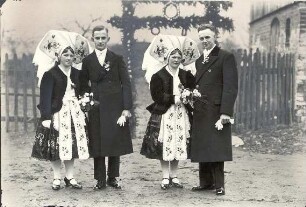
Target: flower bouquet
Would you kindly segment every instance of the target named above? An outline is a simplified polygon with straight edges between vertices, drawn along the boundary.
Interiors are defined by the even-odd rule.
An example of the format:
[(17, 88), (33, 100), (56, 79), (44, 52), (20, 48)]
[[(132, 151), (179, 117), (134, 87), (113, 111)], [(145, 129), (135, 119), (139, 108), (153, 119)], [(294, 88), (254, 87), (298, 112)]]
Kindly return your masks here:
[(82, 111), (87, 112), (94, 106), (99, 104), (99, 102), (93, 99), (93, 93), (84, 93), (83, 97), (79, 96), (79, 101), (81, 108)]
[(179, 84), (179, 87), (181, 95), (181, 100), (183, 104), (187, 104), (189, 103), (192, 107), (193, 105), (194, 99), (202, 97), (201, 96), (201, 95), (199, 91), (198, 90), (198, 86), (196, 86), (196, 88), (192, 90), (188, 88), (186, 88), (181, 84)]

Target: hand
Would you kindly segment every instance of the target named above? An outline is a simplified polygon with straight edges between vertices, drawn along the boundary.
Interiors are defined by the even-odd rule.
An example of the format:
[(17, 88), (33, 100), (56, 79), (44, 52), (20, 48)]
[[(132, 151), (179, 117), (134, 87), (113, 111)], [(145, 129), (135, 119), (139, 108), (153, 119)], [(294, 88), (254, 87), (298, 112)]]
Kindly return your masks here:
[(47, 128), (50, 128), (51, 122), (51, 120), (44, 120), (43, 122), (42, 120), (42, 125)]
[(118, 125), (120, 126), (124, 126), (124, 125), (126, 121), (126, 116), (120, 116), (117, 122)]
[(124, 116), (130, 118), (131, 116), (131, 114), (129, 110), (123, 110), (121, 116)]
[(180, 96), (175, 95), (174, 100), (175, 104), (177, 105), (181, 103), (181, 101)]
[(222, 130), (223, 128), (223, 126), (221, 118), (215, 123), (215, 128), (218, 130)]
[(234, 118), (233, 120), (230, 116), (223, 114), (221, 114), (220, 119), (222, 124), (228, 124), (226, 123), (234, 124)]

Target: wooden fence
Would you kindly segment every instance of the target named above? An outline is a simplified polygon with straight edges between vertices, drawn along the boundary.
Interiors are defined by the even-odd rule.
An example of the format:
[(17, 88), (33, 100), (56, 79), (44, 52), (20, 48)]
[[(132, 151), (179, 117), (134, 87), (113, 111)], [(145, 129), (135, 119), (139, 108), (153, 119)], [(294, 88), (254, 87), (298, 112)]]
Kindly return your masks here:
[[(19, 131), (22, 126), (25, 131), (28, 131), (29, 127), (29, 124), (36, 125), (36, 121), (39, 113), (36, 106), (38, 102), (39, 98), (39, 92), (37, 87), (36, 74), (36, 69), (32, 63), (33, 55), (23, 55), (22, 58), (17, 58), (16, 54), (11, 60), (6, 53), (3, 66), (5, 66), (1, 70), (1, 122), (4, 121), (5, 125), (6, 131), (11, 131), (12, 127), (15, 131)], [(30, 127), (33, 129), (36, 127)]]
[[(251, 51), (241, 50), (233, 51), (236, 57), (239, 75), (239, 88), (238, 95), (235, 107), (235, 118), (234, 131), (249, 130), (256, 130), (263, 127), (268, 127), (280, 124), (291, 124), (293, 119), (294, 81), (294, 60), (293, 55), (289, 54), (284, 55), (276, 54), (261, 53), (257, 50), (255, 53)], [(1, 121), (5, 121), (6, 131), (12, 130), (17, 131), (22, 127), (26, 132), (29, 128), (29, 124), (35, 126), (39, 111), (36, 106), (39, 100), (39, 92), (37, 87), (36, 70), (32, 63), (32, 55), (24, 55), (19, 60), (16, 55), (10, 60), (6, 54), (4, 64), (4, 68), (1, 72)]]
[(243, 130), (256, 130), (260, 128), (274, 126), (272, 125), (284, 124), (288, 125), (292, 123), (293, 118), (294, 82), (294, 56), (291, 54), (278, 54), (262, 53), (258, 50), (255, 52), (238, 50), (234, 52), (238, 66), (239, 80), (239, 89), (235, 107), (235, 121), (234, 130), (238, 131)]

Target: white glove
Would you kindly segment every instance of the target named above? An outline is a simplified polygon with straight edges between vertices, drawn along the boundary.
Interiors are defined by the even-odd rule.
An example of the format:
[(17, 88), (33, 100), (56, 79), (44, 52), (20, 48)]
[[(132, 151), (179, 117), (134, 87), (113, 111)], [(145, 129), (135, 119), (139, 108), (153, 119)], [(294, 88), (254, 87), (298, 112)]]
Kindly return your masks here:
[(217, 130), (222, 130), (223, 129), (223, 125), (221, 121), (221, 119), (219, 119), (215, 124), (215, 128), (217, 128)]
[(47, 128), (50, 128), (51, 122), (51, 120), (44, 120), (43, 122), (42, 120), (42, 125)]
[(120, 116), (117, 122), (118, 125), (120, 126), (124, 126), (124, 125), (126, 121), (126, 117), (124, 116)]

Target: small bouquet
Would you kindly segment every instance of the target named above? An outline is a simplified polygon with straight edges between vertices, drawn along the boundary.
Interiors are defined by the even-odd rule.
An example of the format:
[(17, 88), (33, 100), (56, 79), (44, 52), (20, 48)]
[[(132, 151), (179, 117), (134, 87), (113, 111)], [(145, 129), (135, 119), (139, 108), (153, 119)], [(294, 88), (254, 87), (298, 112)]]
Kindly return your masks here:
[(181, 100), (183, 104), (185, 104), (190, 103), (192, 107), (193, 106), (193, 102), (195, 98), (200, 98), (201, 96), (200, 92), (198, 90), (198, 86), (199, 88), (198, 84), (194, 90), (188, 89), (190, 88), (186, 88), (181, 84), (179, 84), (179, 87), (181, 95)]
[(107, 71), (111, 70), (110, 69), (110, 63), (111, 62), (108, 61), (104, 62), (104, 63), (102, 67)]
[(98, 101), (95, 101), (93, 98), (93, 93), (86, 93), (82, 96), (83, 97), (79, 96), (79, 101), (81, 108), (82, 111), (87, 112), (88, 112), (93, 106), (98, 105)]

